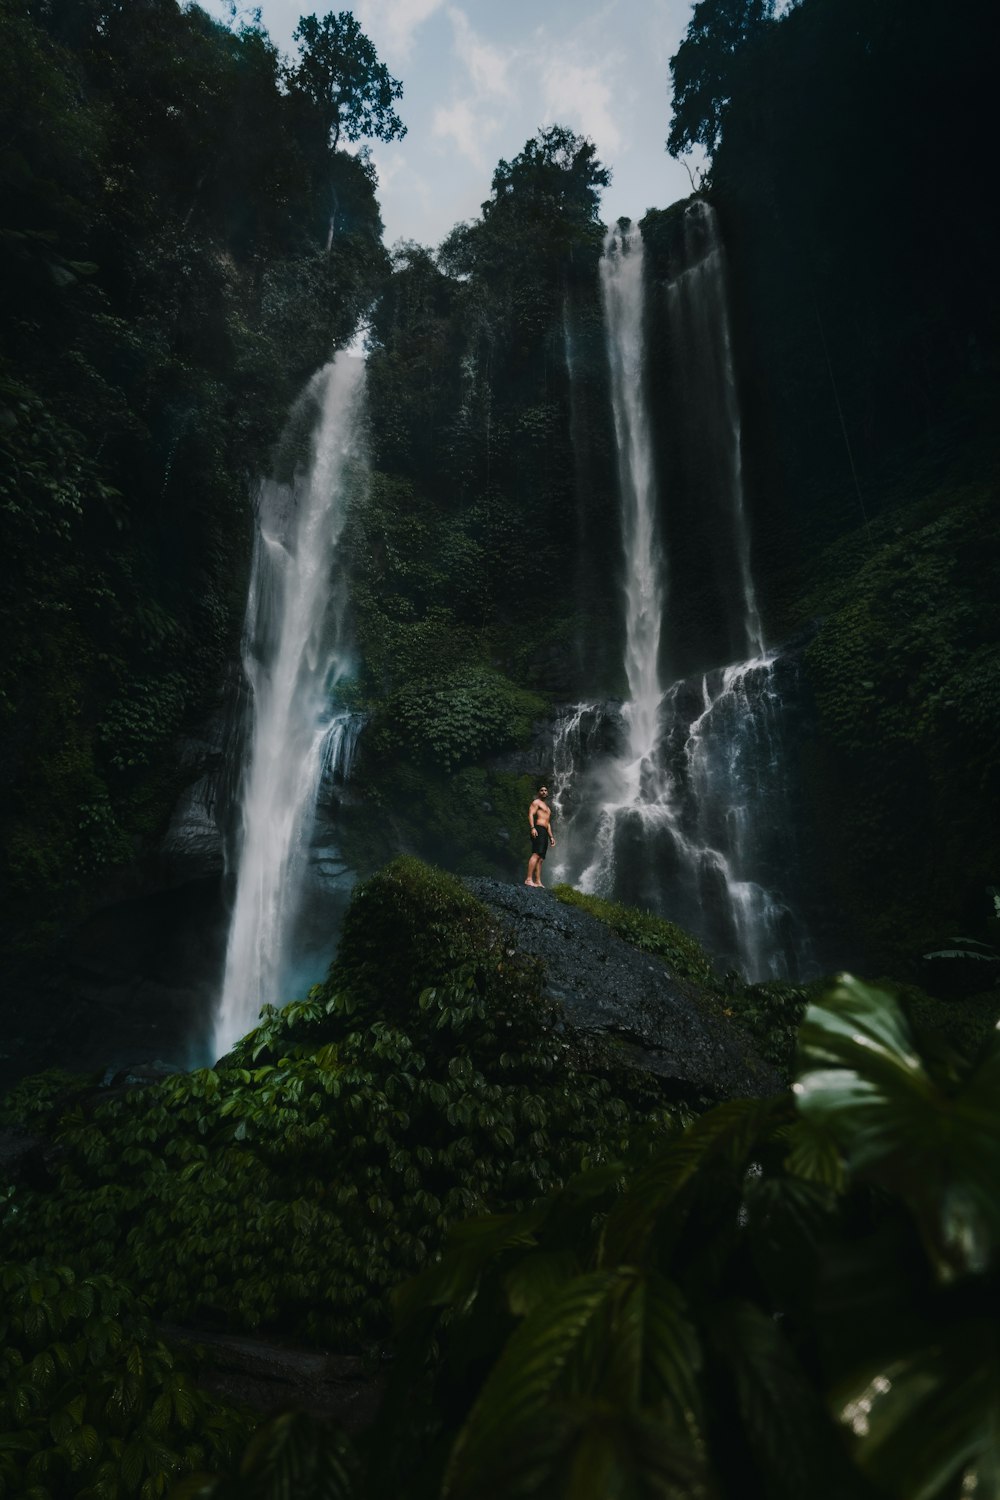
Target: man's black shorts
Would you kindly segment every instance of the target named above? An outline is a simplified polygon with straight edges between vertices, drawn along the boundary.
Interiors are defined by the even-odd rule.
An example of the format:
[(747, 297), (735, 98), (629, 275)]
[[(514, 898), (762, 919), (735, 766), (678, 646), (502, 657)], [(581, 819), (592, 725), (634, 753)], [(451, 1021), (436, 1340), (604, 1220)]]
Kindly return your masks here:
[(532, 848), (532, 852), (538, 855), (543, 861), (550, 843), (550, 837), (548, 829), (542, 826), (538, 826), (531, 840)]

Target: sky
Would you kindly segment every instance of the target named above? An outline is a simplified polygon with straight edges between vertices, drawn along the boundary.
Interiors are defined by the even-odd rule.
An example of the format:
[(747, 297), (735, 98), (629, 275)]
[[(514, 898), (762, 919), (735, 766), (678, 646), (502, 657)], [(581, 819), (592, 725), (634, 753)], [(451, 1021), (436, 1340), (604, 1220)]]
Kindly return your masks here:
[[(669, 61), (690, 22), (692, 0), (432, 0), (320, 0), (315, 13), (350, 8), (405, 92), (397, 108), (409, 132), (401, 142), (372, 143), (387, 245), (407, 239), (436, 248), (456, 223), (478, 216), (498, 160), (514, 157), (541, 126), (559, 123), (591, 138), (613, 179), (602, 200), (602, 219), (640, 218), (648, 207), (664, 207), (692, 191), (685, 167), (668, 157), (663, 146), (669, 126)], [(310, 0), (259, 0), (262, 22), (282, 52), (294, 55), (293, 30)], [(228, 21), (230, 0), (200, 0), (206, 11)]]

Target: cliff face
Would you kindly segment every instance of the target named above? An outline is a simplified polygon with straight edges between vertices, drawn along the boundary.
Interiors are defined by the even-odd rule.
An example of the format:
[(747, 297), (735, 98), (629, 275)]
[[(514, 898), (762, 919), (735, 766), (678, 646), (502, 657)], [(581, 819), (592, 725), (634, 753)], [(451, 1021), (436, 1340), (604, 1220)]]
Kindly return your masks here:
[[(996, 9), (978, 0), (947, 19), (931, 3), (807, 1), (770, 26), (739, 67), (712, 172), (712, 192), (726, 236), (743, 402), (747, 490), (764, 620), (778, 638), (810, 616), (822, 625), (806, 657), (806, 674), (818, 706), (818, 736), (805, 755), (807, 794), (824, 829), (818, 854), (831, 879), (831, 893), (871, 966), (914, 975), (916, 955), (951, 930), (990, 936), (988, 887), (998, 878), (995, 685), (1000, 669), (995, 522), (997, 378), (1000, 326), (990, 230), (980, 184), (992, 171), (989, 62), (997, 40)], [(969, 148), (955, 161), (946, 141), (961, 138)]]

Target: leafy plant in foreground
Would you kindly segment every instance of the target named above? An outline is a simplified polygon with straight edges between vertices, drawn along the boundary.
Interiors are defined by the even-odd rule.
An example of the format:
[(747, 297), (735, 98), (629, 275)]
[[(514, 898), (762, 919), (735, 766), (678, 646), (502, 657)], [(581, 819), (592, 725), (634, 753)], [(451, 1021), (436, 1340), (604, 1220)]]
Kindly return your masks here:
[(104, 1275), (78, 1277), (66, 1267), (31, 1261), (0, 1266), (3, 1307), (0, 1325), (0, 1497), (29, 1496), (33, 1500), (111, 1500), (134, 1495), (146, 1500), (165, 1495), (170, 1476), (226, 1460), (247, 1439), (248, 1423), (202, 1393), (155, 1335), (147, 1314), (131, 1293)]
[[(732, 1101), (706, 1114), (628, 1180), (623, 1194), (613, 1168), (585, 1176), (526, 1213), (458, 1227), (441, 1261), (397, 1294), (401, 1328), (414, 1362), (403, 1376), (410, 1400), (421, 1349), (428, 1358), (424, 1418), (441, 1456), (412, 1493), (471, 1496), (844, 1496), (939, 1500), (996, 1491), (1000, 1476), (1000, 1352), (996, 1328), (1000, 1124), (997, 1101), (1000, 1040), (995, 1034), (976, 1067), (944, 1068), (920, 1057), (902, 1011), (888, 995), (846, 978), (810, 1007), (802, 1029), (794, 1093), (771, 1101)], [(391, 1492), (391, 1464), (375, 1462), (373, 1494)]]

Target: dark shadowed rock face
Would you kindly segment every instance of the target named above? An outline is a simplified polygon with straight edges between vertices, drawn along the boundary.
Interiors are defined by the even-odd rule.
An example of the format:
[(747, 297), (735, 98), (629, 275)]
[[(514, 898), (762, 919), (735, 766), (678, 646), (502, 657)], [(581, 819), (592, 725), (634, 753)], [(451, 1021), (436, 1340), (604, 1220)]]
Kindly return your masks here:
[(664, 961), (628, 945), (591, 914), (557, 901), (548, 891), (471, 877), (462, 883), (505, 925), (516, 948), (542, 961), (545, 993), (564, 1007), (567, 1026), (575, 1032), (605, 1039), (622, 1063), (652, 1072), (672, 1085), (678, 1097), (708, 1096), (715, 1099), (769, 1094), (783, 1087), (780, 1078), (754, 1053), (752, 1040), (742, 1028), (728, 1019), (710, 995), (690, 980), (673, 976)]

